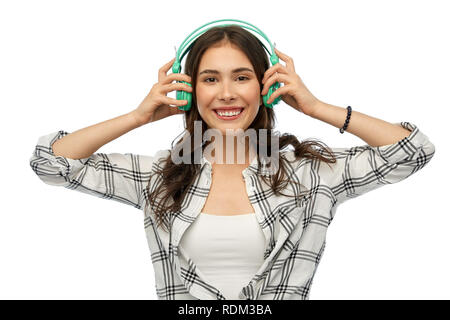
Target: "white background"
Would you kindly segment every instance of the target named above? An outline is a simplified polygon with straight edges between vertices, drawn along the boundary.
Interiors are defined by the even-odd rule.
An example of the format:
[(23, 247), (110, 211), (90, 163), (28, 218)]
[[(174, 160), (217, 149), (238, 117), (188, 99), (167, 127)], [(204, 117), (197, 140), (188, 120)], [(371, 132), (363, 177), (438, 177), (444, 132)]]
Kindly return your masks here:
[[(143, 227), (143, 212), (129, 206), (43, 183), (30, 168), (29, 161), (38, 137), (60, 130), (71, 132), (128, 113), (137, 107), (157, 80), (158, 69), (174, 57), (174, 49), (195, 29), (213, 20), (231, 18), (247, 21), (262, 29), (280, 50), (294, 59), (296, 71), (313, 94), (321, 100), (341, 107), (352, 106), (354, 110), (391, 122), (407, 121), (417, 125), (435, 144), (437, 154), (426, 167), (404, 181), (375, 190), (340, 206), (327, 234), (327, 246), (312, 285), (310, 299), (448, 299), (450, 283), (448, 246), (450, 242), (448, 198), (448, 147), (449, 73), (449, 12), (446, 1), (280, 1), (150, 1), (128, 1), (2, 1), (0, 5), (1, 58), (0, 62), (1, 146), (0, 295), (1, 299), (156, 299), (153, 269)], [(98, 152), (153, 154), (160, 149), (167, 148), (182, 129), (182, 114), (137, 129), (100, 148)], [(316, 138), (333, 147), (364, 145), (364, 141), (349, 133), (341, 135), (336, 127), (303, 115), (282, 102), (276, 107), (277, 131), (294, 133), (301, 139)]]

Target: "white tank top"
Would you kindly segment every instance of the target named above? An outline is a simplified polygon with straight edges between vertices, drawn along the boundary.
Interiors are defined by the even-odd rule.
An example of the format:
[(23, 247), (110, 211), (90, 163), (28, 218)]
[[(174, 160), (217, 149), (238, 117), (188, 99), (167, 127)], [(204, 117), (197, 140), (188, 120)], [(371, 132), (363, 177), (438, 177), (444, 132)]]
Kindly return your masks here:
[(205, 277), (207, 282), (219, 289), (227, 299), (239, 299), (238, 295), (242, 288), (248, 284), (264, 261), (264, 249), (265, 239), (255, 213), (226, 216), (200, 213), (196, 220), (190, 225), (183, 235), (180, 244), (181, 249), (191, 258), (199, 270), (196, 270)]

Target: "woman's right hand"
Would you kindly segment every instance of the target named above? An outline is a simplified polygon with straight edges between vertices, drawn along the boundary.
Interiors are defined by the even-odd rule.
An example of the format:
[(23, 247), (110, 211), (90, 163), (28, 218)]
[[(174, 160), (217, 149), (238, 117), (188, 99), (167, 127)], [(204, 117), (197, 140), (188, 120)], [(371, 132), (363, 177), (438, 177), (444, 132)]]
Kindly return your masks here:
[[(157, 121), (172, 115), (184, 113), (186, 111), (178, 109), (178, 106), (187, 105), (187, 100), (182, 101), (172, 98), (166, 96), (168, 92), (176, 90), (184, 91), (192, 93), (193, 88), (184, 83), (172, 83), (173, 80), (184, 81), (191, 83), (192, 80), (190, 76), (180, 73), (174, 73), (167, 75), (168, 70), (170, 69), (176, 59), (174, 58), (159, 69), (158, 82), (154, 84), (151, 90), (138, 107), (138, 108), (133, 111), (137, 121), (142, 125)], [(169, 106), (174, 105), (175, 107)]]

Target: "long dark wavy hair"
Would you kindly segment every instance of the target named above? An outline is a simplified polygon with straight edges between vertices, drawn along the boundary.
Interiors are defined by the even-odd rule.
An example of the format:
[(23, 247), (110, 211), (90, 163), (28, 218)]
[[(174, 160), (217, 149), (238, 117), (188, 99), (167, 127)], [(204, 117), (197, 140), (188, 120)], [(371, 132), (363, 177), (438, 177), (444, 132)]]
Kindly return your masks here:
[[(170, 229), (170, 215), (180, 210), (184, 198), (200, 172), (200, 164), (194, 163), (194, 152), (197, 147), (194, 143), (194, 121), (202, 121), (202, 134), (208, 129), (207, 125), (200, 116), (197, 106), (196, 97), (196, 86), (198, 69), (202, 56), (208, 48), (223, 45), (229, 43), (239, 48), (248, 58), (251, 62), (259, 82), (261, 93), (263, 86), (262, 79), (266, 70), (270, 67), (268, 58), (260, 40), (242, 27), (234, 25), (211, 28), (194, 41), (185, 61), (184, 73), (191, 77), (193, 90), (192, 95), (192, 105), (190, 110), (184, 113), (184, 124), (185, 130), (179, 135), (184, 134), (175, 145), (181, 144), (185, 137), (191, 140), (190, 163), (184, 163), (177, 164), (172, 161), (170, 154), (164, 159), (158, 169), (151, 173), (157, 175), (158, 184), (150, 193), (150, 180), (147, 189), (146, 207), (151, 206), (157, 220), (157, 227), (162, 225), (164, 230)], [(288, 179), (284, 179), (286, 175), (285, 163), (287, 159), (282, 156), (282, 151), (290, 145), (293, 145), (296, 161), (304, 158), (332, 163), (336, 162), (335, 154), (323, 143), (314, 139), (306, 140), (300, 143), (296, 136), (286, 133), (280, 136), (274, 131), (275, 115), (273, 109), (265, 107), (262, 103), (254, 120), (249, 127), (261, 132), (257, 129), (266, 129), (267, 137), (263, 146), (257, 134), (257, 149), (263, 147), (271, 151), (270, 144), (272, 135), (278, 135), (279, 143), (279, 165), (276, 174), (270, 175), (270, 179), (263, 175), (261, 176), (265, 183), (271, 187), (275, 195), (286, 195), (280, 192), (288, 185)], [(203, 151), (210, 142), (206, 142), (200, 146)], [(171, 154), (175, 149), (174, 144), (175, 138), (172, 142)], [(258, 156), (258, 171), (261, 167), (261, 162)], [(186, 157), (182, 152), (177, 154)], [(328, 157), (321, 155), (326, 153)]]

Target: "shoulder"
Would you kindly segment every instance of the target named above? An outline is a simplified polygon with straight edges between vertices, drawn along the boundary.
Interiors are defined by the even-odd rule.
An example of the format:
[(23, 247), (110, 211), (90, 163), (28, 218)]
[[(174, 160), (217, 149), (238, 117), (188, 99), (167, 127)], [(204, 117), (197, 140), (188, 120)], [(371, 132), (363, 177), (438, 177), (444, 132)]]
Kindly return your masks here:
[(160, 149), (162, 150), (158, 150), (154, 155), (154, 159), (156, 160), (160, 159), (167, 158), (167, 156), (169, 156), (171, 152), (170, 149)]
[(283, 163), (287, 174), (289, 178), (295, 179), (299, 179), (305, 182), (311, 179), (318, 178), (329, 174), (327, 170), (322, 167), (327, 167), (329, 171), (328, 165), (333, 165), (331, 164), (325, 163), (317, 158), (297, 157), (295, 156), (295, 152), (292, 150), (288, 150), (280, 153), (280, 157), (284, 159)]
[(291, 162), (297, 161), (297, 159), (295, 157), (294, 151), (292, 150), (287, 150), (285, 151), (281, 151), (280, 153), (280, 157), (282, 157)]
[(302, 157), (296, 157), (295, 154), (294, 150), (287, 150), (285, 151), (281, 151), (280, 153), (280, 157), (287, 161), (284, 162), (291, 167), (296, 168), (296, 169), (301, 166), (305, 166), (305, 162), (311, 162), (312, 160), (308, 158)]
[(153, 164), (152, 168), (153, 172), (155, 170), (161, 169), (163, 166), (163, 162), (171, 153), (170, 149), (160, 149), (162, 150), (158, 150), (153, 156)]

